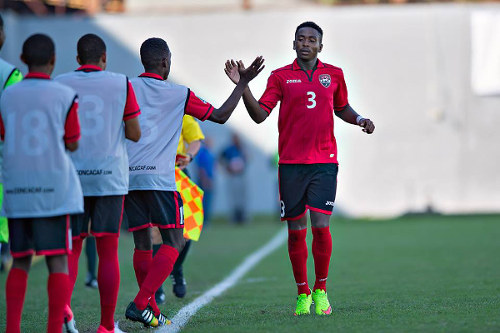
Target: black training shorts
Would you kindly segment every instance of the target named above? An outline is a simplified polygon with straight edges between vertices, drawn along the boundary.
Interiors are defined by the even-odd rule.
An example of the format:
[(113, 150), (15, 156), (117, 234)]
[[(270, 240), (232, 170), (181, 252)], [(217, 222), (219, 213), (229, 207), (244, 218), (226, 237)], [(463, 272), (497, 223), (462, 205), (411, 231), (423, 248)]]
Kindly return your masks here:
[(180, 193), (176, 191), (142, 190), (129, 191), (125, 199), (125, 211), (127, 216), (129, 229), (131, 232), (153, 226), (156, 226), (162, 229), (175, 228), (184, 228), (183, 205), (182, 199)]
[(79, 237), (84, 238), (89, 235), (89, 220), (90, 222), (90, 233), (96, 237), (118, 235), (123, 218), (124, 204), (124, 195), (115, 195), (113, 196), (88, 196), (84, 197), (84, 213), (71, 216), (71, 225), (73, 238)]
[(70, 226), (70, 215), (64, 215), (62, 216), (35, 218), (9, 218), (8, 221), (11, 246), (11, 253), (14, 258), (17, 258), (34, 255), (33, 254), (50, 256), (53, 255), (65, 255), (69, 254), (71, 249)]
[(279, 183), (281, 210), (281, 220), (295, 220), (299, 219), (305, 215), (307, 209), (330, 215), (332, 211), (336, 196), (338, 165), (339, 164), (330, 163), (326, 164), (279, 164)]

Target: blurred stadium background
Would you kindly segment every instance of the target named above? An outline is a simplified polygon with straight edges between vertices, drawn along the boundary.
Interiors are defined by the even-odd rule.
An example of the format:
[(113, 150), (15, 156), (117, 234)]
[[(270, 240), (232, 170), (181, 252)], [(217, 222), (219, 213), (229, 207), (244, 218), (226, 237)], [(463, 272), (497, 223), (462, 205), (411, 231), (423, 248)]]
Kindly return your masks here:
[[(500, 212), (500, 150), (494, 146), (500, 139), (497, 122), (500, 105), (500, 3), (460, 2), (435, 3), (398, 0), (389, 1), (297, 0), (149, 0), (107, 1), (51, 0), (43, 1), (1, 1), (7, 39), (0, 56), (27, 71), (18, 58), (23, 40), (33, 32), (45, 32), (55, 39), (57, 50), (56, 75), (76, 68), (76, 41), (84, 33), (93, 32), (102, 36), (108, 45), (108, 69), (134, 77), (142, 71), (138, 52), (141, 42), (152, 35), (167, 39), (173, 53), (172, 80), (190, 87), (203, 98), (220, 106), (233, 87), (222, 71), (225, 59), (236, 58), (249, 62), (255, 55), (264, 55), (267, 68), (250, 84), (257, 97), (262, 93), (271, 70), (291, 62), (296, 57), (291, 45), (296, 25), (306, 20), (316, 21), (325, 31), (321, 59), (344, 69), (352, 106), (360, 113), (373, 119), (378, 129), (371, 137), (337, 119), (336, 126), (340, 164), (337, 210), (351, 216), (393, 216), (408, 212), (434, 211), (447, 213)], [(207, 123), (201, 125), (206, 134), (214, 139), (216, 154), (229, 141), (231, 130), (241, 135), (249, 152), (247, 208), (251, 214), (269, 214), (276, 210), (276, 169), (271, 160), (277, 149), (277, 108), (266, 122), (258, 126), (252, 123), (241, 103), (226, 127)], [(224, 171), (219, 167), (215, 197), (215, 214), (227, 214)]]

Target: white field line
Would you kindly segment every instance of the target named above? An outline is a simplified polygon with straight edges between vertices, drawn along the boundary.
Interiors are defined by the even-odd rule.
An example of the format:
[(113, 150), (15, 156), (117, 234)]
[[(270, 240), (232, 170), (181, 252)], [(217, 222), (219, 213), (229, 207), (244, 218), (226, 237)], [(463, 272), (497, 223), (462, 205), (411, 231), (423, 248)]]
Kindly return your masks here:
[(187, 305), (182, 308), (172, 319), (172, 324), (156, 331), (160, 333), (177, 333), (184, 327), (192, 316), (195, 315), (197, 311), (227, 290), (232, 287), (249, 271), (263, 259), (283, 244), (287, 237), (287, 229), (285, 228), (279, 232), (265, 245), (250, 255), (228, 276), (223, 280)]

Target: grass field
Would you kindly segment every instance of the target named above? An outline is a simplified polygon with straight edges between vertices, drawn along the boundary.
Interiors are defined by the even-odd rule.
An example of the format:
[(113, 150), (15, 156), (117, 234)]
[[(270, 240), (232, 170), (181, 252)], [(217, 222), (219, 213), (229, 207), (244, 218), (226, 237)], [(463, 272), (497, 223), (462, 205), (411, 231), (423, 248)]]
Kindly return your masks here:
[[(484, 216), (418, 216), (379, 221), (350, 220), (337, 218), (332, 221), (334, 248), (328, 289), (334, 312), (333, 316), (327, 318), (312, 316), (295, 318), (293, 314), (296, 291), (285, 244), (261, 262), (234, 287), (202, 309), (190, 320), (182, 332), (444, 332), (500, 332), (500, 215)], [(280, 230), (283, 225), (270, 219), (260, 219), (242, 228), (219, 223), (203, 233), (200, 241), (194, 245), (185, 266), (185, 274), (188, 281), (188, 293), (185, 299), (179, 300), (172, 295), (170, 282), (166, 281), (167, 303), (162, 309), (172, 318), (178, 310), (225, 277), (249, 254), (264, 244)], [(46, 266), (41, 262), (32, 267), (23, 317), (23, 332), (43, 332), (47, 313), (46, 284)], [(124, 309), (137, 291), (132, 265), (132, 238), (124, 232), (120, 244), (121, 284), (116, 317), (125, 332), (151, 332), (123, 319)], [(77, 283), (73, 305), (80, 332), (95, 332), (99, 319), (98, 291), (85, 288), (82, 273)], [(5, 329), (5, 302), (2, 288), (0, 304), (0, 332)], [(310, 252), (310, 281), (314, 281), (312, 257)], [(3, 288), (7, 274), (1, 274), (0, 279)], [(82, 258), (80, 270), (85, 272)]]

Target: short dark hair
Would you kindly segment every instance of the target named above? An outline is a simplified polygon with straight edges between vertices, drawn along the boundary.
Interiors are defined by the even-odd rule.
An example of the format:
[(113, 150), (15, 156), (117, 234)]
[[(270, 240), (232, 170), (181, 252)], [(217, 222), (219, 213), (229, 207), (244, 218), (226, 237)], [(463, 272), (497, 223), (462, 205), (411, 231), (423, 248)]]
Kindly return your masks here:
[(3, 28), (4, 26), (4, 22), (2, 17), (0, 14), (0, 28)]
[(170, 52), (168, 45), (163, 39), (159, 38), (148, 38), (141, 46), (140, 51), (141, 61), (145, 69), (149, 69), (157, 67), (161, 62), (164, 59), (169, 56)]
[(103, 40), (98, 36), (94, 34), (86, 34), (79, 39), (77, 45), (77, 50), (78, 56), (81, 62), (85, 64), (90, 62), (95, 63), (99, 62), (100, 58), (106, 51), (106, 46)]
[(22, 51), (22, 55), (25, 62), (28, 66), (40, 66), (47, 65), (55, 54), (55, 45), (52, 39), (48, 36), (44, 34), (34, 34), (27, 38), (23, 44)]
[(323, 36), (323, 30), (315, 23), (311, 21), (307, 21), (302, 23), (296, 28), (295, 35), (296, 38), (298, 31), (302, 28), (303, 28), (307, 27), (312, 28), (319, 32), (320, 38), (321, 40)]

